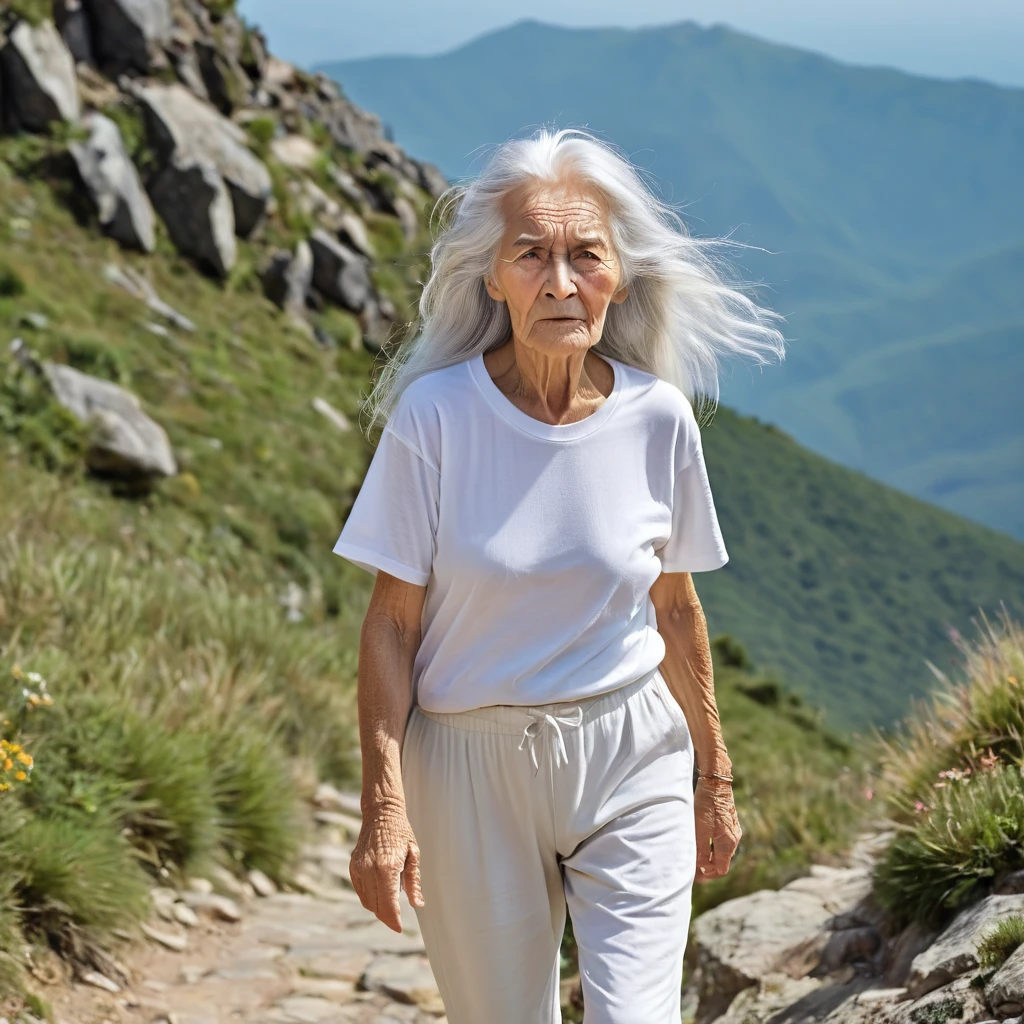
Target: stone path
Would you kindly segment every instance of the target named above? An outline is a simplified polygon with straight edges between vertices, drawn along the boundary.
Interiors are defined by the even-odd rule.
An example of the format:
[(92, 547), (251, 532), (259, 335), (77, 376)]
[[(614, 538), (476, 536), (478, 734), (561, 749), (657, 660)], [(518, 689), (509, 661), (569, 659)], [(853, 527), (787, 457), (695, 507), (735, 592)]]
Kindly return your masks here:
[(348, 884), (348, 858), (359, 825), (352, 797), (321, 786), (316, 840), (305, 848), (301, 870), (295, 874), (295, 891), (279, 892), (262, 876), (252, 875), (248, 884), (220, 872), (212, 882), (197, 878), (185, 891), (154, 890), (154, 917), (145, 929), (149, 942), (129, 949), (120, 982), (101, 975), (39, 992), (50, 1001), (58, 1024), (401, 1024), (444, 1024), (443, 1006), (424, 952), (414, 912), (403, 896), (401, 935), (390, 930), (363, 909)]

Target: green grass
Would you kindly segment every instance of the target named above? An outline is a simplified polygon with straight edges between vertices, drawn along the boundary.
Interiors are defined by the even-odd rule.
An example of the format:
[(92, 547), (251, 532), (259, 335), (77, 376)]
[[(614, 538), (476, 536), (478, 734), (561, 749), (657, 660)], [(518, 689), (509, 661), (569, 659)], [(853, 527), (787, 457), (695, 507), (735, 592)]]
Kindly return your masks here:
[(880, 903), (899, 921), (920, 920), (932, 925), (943, 923), (952, 913), (990, 892), (1005, 874), (1024, 867), (1024, 751), (1021, 728), (1024, 712), (1024, 628), (1006, 618), (999, 626), (990, 625), (975, 643), (961, 643), (964, 660), (956, 681), (948, 680), (929, 702), (920, 704), (897, 735), (883, 738), (879, 785), (897, 826), (897, 834), (876, 870), (875, 887)]
[(977, 947), (979, 966), (984, 969), (999, 968), (1024, 942), (1024, 916), (1016, 915), (1000, 919), (980, 940)]

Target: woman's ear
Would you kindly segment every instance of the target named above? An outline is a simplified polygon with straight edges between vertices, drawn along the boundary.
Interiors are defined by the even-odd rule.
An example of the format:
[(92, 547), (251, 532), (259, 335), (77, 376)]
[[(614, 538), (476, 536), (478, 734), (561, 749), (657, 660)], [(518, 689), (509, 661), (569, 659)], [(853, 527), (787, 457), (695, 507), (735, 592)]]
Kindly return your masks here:
[(485, 276), (484, 281), (486, 290), (489, 296), (496, 301), (501, 302), (505, 302), (505, 296), (498, 286), (494, 276), (489, 274)]
[(619, 290), (614, 293), (610, 301), (616, 304), (621, 304), (628, 296), (629, 288), (628, 284), (622, 286)]

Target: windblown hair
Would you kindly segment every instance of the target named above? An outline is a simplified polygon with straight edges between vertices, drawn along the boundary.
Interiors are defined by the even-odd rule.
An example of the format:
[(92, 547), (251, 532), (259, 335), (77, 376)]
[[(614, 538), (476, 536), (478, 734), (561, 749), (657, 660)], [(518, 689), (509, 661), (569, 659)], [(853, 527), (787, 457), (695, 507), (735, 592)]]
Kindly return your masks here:
[(384, 424), (403, 390), (419, 376), (486, 352), (506, 341), (512, 329), (507, 306), (487, 295), (483, 279), (493, 271), (504, 227), (503, 200), (514, 189), (530, 182), (560, 182), (570, 179), (594, 188), (608, 206), (613, 247), (629, 294), (623, 303), (609, 306), (602, 337), (593, 350), (659, 376), (680, 388), (691, 401), (717, 403), (719, 360), (724, 356), (752, 357), (759, 365), (784, 356), (785, 339), (772, 322), (785, 319), (744, 294), (720, 254), (725, 247), (742, 245), (724, 238), (692, 238), (678, 213), (655, 195), (640, 172), (619, 149), (580, 129), (544, 129), (527, 138), (510, 140), (496, 147), (479, 177), (453, 186), (441, 197), (435, 210), (440, 228), (431, 252), (431, 272), (420, 297), (419, 318), (383, 369), (365, 405), (369, 431)]

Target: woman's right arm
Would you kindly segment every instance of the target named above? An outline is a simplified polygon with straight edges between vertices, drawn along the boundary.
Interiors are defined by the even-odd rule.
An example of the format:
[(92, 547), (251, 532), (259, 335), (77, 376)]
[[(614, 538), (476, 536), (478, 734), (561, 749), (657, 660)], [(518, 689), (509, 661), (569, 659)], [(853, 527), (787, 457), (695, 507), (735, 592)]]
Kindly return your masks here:
[(401, 751), (413, 697), (413, 664), (420, 643), (421, 617), (426, 589), (379, 571), (361, 632), (358, 668), (358, 714), (362, 761), (362, 828), (351, 859), (350, 877), (363, 905), (394, 931), (401, 931), (399, 892), (403, 886), (413, 906), (423, 906), (419, 872), (419, 850), (407, 817), (401, 770)]

